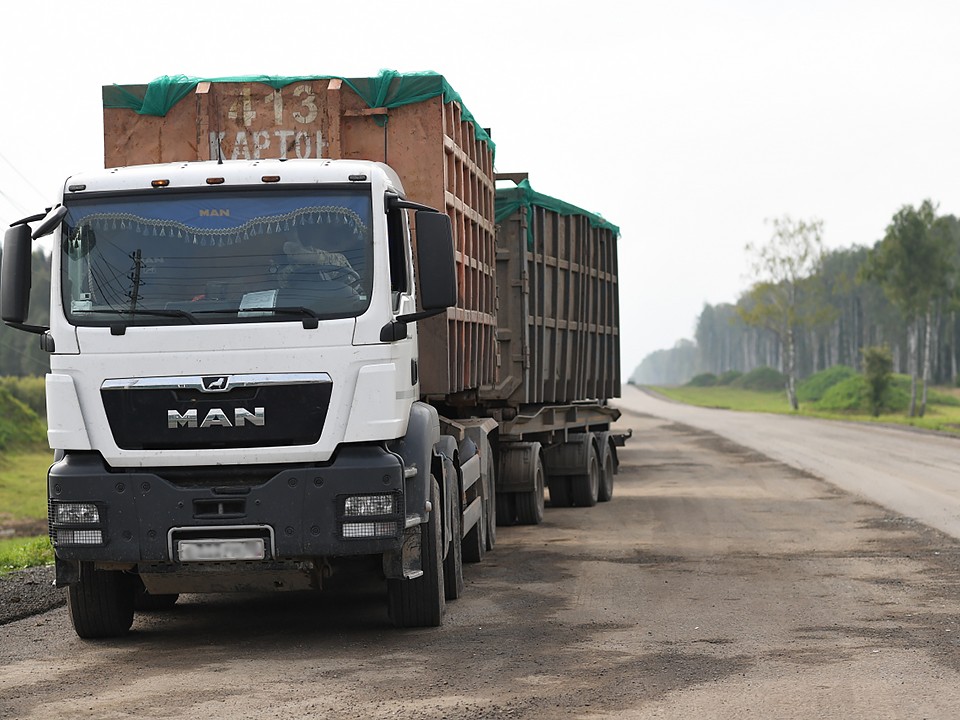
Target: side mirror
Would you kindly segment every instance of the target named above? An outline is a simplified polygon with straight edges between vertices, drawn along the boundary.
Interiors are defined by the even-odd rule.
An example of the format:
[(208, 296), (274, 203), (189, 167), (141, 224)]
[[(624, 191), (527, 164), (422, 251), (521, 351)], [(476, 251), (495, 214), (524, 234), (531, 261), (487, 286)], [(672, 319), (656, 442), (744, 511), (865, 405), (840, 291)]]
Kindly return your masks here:
[(57, 228), (68, 211), (65, 206), (59, 205), (45, 215), (43, 221), (32, 234), (32, 239), (38, 239), (51, 233)]
[(5, 323), (20, 325), (26, 322), (29, 310), (29, 299), (31, 287), (32, 237), (31, 228), (25, 224), (19, 224), (7, 230), (4, 239), (2, 261), (0, 269), (0, 316)]
[(422, 311), (437, 314), (457, 304), (457, 289), (451, 220), (447, 214), (435, 212), (417, 211), (416, 216), (418, 280)]

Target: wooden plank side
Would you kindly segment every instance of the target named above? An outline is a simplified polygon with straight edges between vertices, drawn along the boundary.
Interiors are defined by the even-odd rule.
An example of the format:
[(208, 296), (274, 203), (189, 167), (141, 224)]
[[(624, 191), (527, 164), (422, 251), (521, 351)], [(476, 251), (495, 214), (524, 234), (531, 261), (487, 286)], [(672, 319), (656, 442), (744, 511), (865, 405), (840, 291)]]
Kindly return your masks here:
[(371, 108), (342, 81), (322, 79), (295, 82), (278, 90), (256, 82), (206, 83), (176, 104), (165, 117), (141, 116), (131, 110), (104, 109), (104, 153), (107, 166), (215, 159), (330, 158), (362, 159), (385, 162), (397, 170), (409, 198), (448, 213), (453, 223), (460, 297), (456, 312), (421, 322), (421, 393), (433, 396), (475, 390), (498, 382), (495, 334), (497, 310), (493, 162), (490, 146), (476, 139), (473, 124), (465, 120), (458, 103), (444, 103), (440, 97), (391, 109)]

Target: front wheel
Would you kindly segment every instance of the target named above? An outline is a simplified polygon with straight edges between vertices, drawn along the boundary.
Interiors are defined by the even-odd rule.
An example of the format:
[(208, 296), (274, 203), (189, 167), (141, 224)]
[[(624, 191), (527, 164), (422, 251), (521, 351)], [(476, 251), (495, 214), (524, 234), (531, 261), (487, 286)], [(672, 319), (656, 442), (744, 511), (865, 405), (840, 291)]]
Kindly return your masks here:
[(134, 613), (134, 590), (133, 577), (120, 571), (95, 570), (92, 563), (85, 562), (81, 564), (79, 581), (68, 587), (67, 596), (68, 611), (76, 633), (81, 638), (90, 639), (124, 636), (132, 625)]
[(431, 492), (431, 510), (427, 522), (420, 525), (422, 576), (413, 579), (393, 578), (388, 580), (388, 603), (391, 620), (398, 627), (436, 627), (441, 625), (445, 609), (445, 588), (442, 553), (442, 530), (440, 518), (441, 510), (439, 485), (433, 478)]

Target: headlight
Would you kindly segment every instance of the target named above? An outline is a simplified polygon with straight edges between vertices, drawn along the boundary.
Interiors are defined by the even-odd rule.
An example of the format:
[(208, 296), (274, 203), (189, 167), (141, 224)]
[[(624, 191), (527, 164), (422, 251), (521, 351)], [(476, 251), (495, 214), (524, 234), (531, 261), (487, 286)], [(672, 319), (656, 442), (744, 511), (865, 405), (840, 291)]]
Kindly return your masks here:
[(344, 516), (348, 517), (392, 515), (395, 511), (395, 495), (391, 494), (377, 495), (351, 496), (346, 498), (344, 508)]
[(50, 538), (54, 547), (67, 546), (79, 546), (102, 545), (104, 541), (103, 517), (97, 504), (90, 502), (60, 502), (52, 501), (49, 506)]
[(343, 498), (342, 512), (339, 517), (340, 536), (344, 539), (396, 538), (403, 526), (402, 519), (402, 496), (398, 493), (385, 493), (383, 494), (355, 495)]
[(56, 503), (54, 506), (54, 522), (58, 524), (99, 524), (100, 520), (99, 511), (96, 505), (91, 503)]

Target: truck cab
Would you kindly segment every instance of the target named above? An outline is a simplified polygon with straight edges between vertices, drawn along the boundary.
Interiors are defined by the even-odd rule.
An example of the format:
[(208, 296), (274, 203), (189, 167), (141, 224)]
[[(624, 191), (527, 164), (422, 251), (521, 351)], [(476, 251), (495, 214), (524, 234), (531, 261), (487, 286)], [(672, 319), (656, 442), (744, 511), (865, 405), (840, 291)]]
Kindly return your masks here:
[[(68, 178), (59, 204), (34, 231), (29, 218), (8, 230), (3, 253), (3, 320), (41, 334), (52, 359), (47, 382), (49, 440), (57, 455), (48, 477), (51, 537), (56, 555), (58, 584), (68, 586), (71, 615), (78, 634), (87, 638), (122, 634), (131, 626), (134, 601), (171, 602), (182, 592), (318, 588), (339, 562), (360, 557), (381, 558), (393, 619), (399, 625), (439, 624), (444, 598), (442, 564), (452, 541), (462, 535), (455, 468), (443, 453), (437, 410), (420, 401), (417, 321), (455, 305), (457, 292), (448, 216), (407, 201), (397, 174), (381, 162), (305, 159), (184, 162), (110, 169)], [(32, 238), (54, 231), (50, 328), (25, 326), (30, 273), (21, 265)]]

